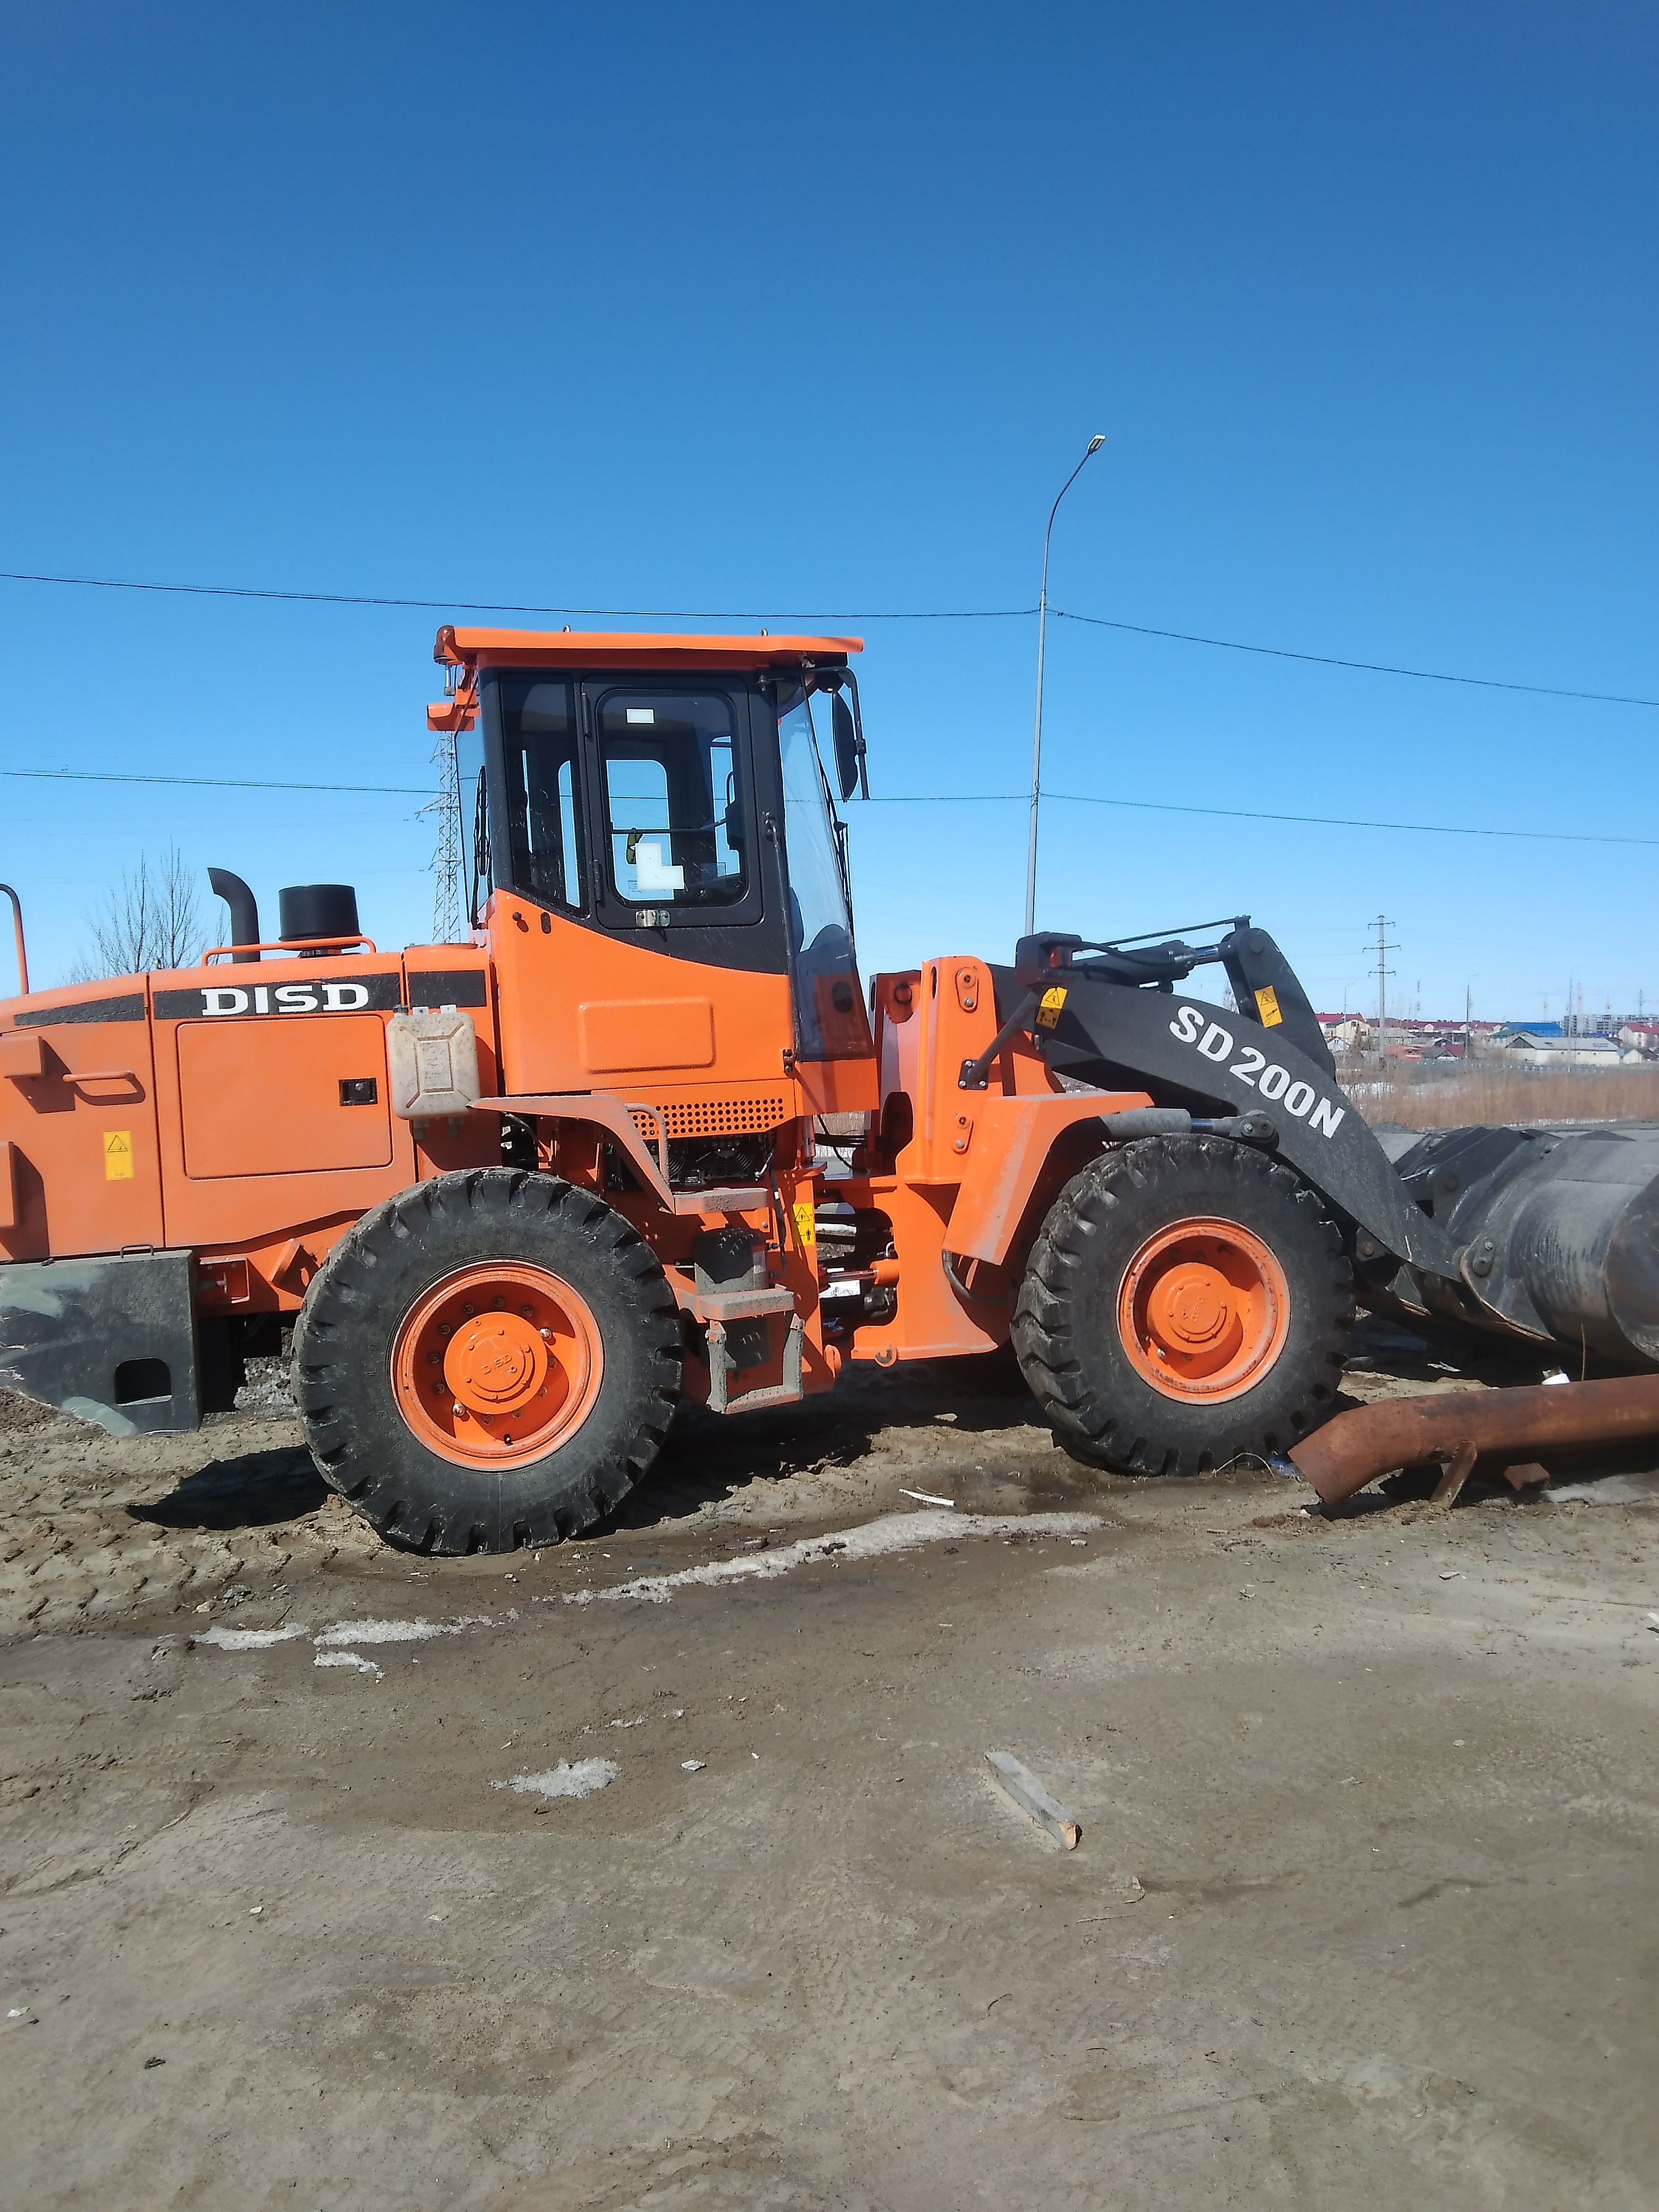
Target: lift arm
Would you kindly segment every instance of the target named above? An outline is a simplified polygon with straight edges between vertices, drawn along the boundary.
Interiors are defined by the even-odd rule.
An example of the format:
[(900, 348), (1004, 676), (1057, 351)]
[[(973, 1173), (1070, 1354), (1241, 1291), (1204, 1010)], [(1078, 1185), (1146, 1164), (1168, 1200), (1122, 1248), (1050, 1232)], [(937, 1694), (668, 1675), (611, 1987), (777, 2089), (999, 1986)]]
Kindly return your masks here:
[[(1293, 1042), (1289, 1020), (1271, 1025), (1160, 989), (1102, 981), (1080, 968), (1055, 968), (1038, 1000), (1032, 1034), (1051, 1068), (1106, 1089), (1148, 1091), (1158, 1102), (1184, 1105), (1196, 1116), (1249, 1115), (1262, 1132), (1252, 1140), (1265, 1143), (1389, 1252), (1433, 1274), (1459, 1280), (1455, 1248), (1443, 1230), (1415, 1205), (1371, 1130), (1336, 1083), (1327, 1052), (1316, 1059)], [(998, 978), (1010, 1004), (1024, 996), (1024, 980), (1001, 970)]]

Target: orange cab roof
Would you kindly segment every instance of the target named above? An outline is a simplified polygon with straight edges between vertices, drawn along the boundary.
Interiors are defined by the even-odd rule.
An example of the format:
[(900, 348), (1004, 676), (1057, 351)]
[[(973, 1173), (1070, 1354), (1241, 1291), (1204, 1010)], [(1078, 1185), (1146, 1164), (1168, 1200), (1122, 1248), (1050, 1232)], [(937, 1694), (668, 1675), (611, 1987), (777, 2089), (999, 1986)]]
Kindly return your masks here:
[(752, 635), (734, 636), (619, 633), (541, 632), (445, 626), (437, 630), (434, 660), (473, 668), (522, 665), (597, 666), (615, 669), (675, 669), (702, 666), (746, 669), (839, 662), (862, 650), (862, 638)]

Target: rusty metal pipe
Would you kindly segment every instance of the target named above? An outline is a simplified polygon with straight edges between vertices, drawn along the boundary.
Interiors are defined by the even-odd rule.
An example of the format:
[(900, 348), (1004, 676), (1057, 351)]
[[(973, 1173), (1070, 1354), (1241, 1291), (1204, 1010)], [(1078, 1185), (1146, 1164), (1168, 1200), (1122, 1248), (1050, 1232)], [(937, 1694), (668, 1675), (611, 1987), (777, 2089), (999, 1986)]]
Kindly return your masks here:
[(1540, 1450), (1552, 1446), (1609, 1444), (1659, 1434), (1659, 1374), (1577, 1383), (1441, 1393), (1382, 1402), (1341, 1413), (1291, 1449), (1289, 1459), (1327, 1505), (1340, 1503), (1385, 1472), (1428, 1461), (1447, 1461), (1457, 1478), (1455, 1486), (1442, 1486), (1446, 1497), (1454, 1496), (1477, 1456), (1511, 1454), (1516, 1461), (1536, 1462)]

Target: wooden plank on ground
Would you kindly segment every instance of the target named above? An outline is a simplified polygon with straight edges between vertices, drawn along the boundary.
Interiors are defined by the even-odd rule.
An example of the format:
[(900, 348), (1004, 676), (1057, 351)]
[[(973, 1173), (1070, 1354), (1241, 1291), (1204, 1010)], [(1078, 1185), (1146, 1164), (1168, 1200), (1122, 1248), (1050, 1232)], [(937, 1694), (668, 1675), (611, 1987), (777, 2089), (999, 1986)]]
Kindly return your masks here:
[(1000, 1785), (1015, 1803), (1069, 1850), (1076, 1848), (1082, 1834), (1079, 1823), (1011, 1752), (993, 1750), (985, 1754)]

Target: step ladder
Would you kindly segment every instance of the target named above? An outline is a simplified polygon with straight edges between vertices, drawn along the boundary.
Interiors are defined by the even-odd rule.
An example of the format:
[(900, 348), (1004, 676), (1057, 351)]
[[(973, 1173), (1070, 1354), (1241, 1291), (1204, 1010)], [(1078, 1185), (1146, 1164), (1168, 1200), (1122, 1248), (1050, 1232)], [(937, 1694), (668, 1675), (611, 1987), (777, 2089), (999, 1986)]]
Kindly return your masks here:
[[(706, 1326), (709, 1373), (708, 1410), (720, 1415), (797, 1402), (803, 1398), (802, 1370), (805, 1329), (790, 1289), (781, 1287), (696, 1293), (686, 1308)], [(726, 1350), (726, 1323), (787, 1312), (790, 1316), (784, 1347), (782, 1382), (732, 1395), (729, 1378), (738, 1371), (737, 1362)]]

